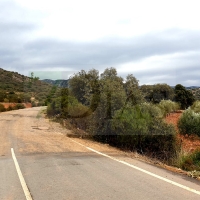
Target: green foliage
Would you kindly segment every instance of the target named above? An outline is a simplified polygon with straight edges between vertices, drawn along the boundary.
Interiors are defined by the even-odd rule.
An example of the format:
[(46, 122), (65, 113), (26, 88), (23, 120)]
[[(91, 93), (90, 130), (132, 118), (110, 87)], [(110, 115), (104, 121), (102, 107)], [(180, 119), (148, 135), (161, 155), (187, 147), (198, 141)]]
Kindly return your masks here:
[(95, 92), (92, 84), (93, 84), (98, 81), (99, 77), (99, 73), (97, 70), (93, 69), (87, 72), (83, 70), (73, 75), (74, 76), (70, 78), (69, 82), (69, 86), (71, 90), (73, 96), (74, 95), (78, 100), (78, 101), (82, 103), (82, 104), (86, 104), (88, 103), (88, 99), (87, 98), (90, 93), (90, 95), (93, 94)]
[(200, 171), (200, 150), (198, 149), (192, 153), (183, 156), (180, 164), (180, 168), (182, 168), (184, 170), (191, 171), (195, 170)]
[(200, 101), (195, 101), (191, 107), (192, 110), (196, 113), (200, 113)]
[(148, 125), (151, 123), (152, 119), (152, 118), (149, 112), (145, 110), (144, 110), (138, 105), (137, 105), (133, 107), (129, 107), (123, 110), (122, 114), (121, 111), (122, 110), (117, 111), (112, 124), (114, 130), (119, 134), (119, 133), (123, 135), (144, 135), (148, 133)]
[(191, 91), (188, 90), (187, 91), (185, 87), (180, 84), (177, 84), (175, 87), (175, 101), (179, 103), (180, 103), (181, 109), (185, 109), (192, 105), (193, 104), (195, 100), (193, 95)]
[(25, 108), (24, 104), (18, 103), (13, 107), (14, 111), (16, 109), (24, 109)]
[(184, 135), (190, 135), (195, 134), (199, 136), (200, 136), (200, 113), (196, 113), (190, 108), (189, 108), (185, 111), (184, 111), (179, 120), (178, 123), (179, 132)]
[(144, 110), (150, 114), (152, 118), (156, 118), (161, 119), (164, 117), (164, 113), (163, 111), (159, 106), (159, 104), (145, 103), (147, 102), (143, 103), (140, 105), (142, 109), (143, 110)]
[(32, 107), (36, 107), (37, 105), (38, 104), (34, 101), (32, 101), (31, 104)]
[(174, 127), (163, 122), (161, 119), (153, 117), (153, 115), (157, 115), (157, 111), (154, 112), (153, 109), (148, 109), (144, 109), (144, 106), (148, 108), (148, 104), (146, 105), (129, 107), (122, 111), (124, 112), (117, 111), (115, 117), (112, 122), (112, 131), (115, 136), (115, 140), (109, 141), (115, 145), (132, 150), (136, 150), (141, 153), (145, 153), (152, 156), (160, 159), (169, 160), (176, 152), (177, 147), (176, 134)]
[(111, 119), (113, 116), (115, 111), (121, 108), (125, 105), (126, 99), (127, 97), (124, 89), (123, 80), (121, 77), (117, 76), (117, 72), (116, 69), (112, 68), (108, 68), (101, 74), (100, 85), (101, 85), (100, 92), (101, 96), (100, 101), (98, 107), (98, 111), (102, 113), (102, 117), (107, 119)]
[(47, 109), (47, 114), (50, 116), (56, 116), (56, 115), (62, 118), (79, 118), (87, 112), (88, 112), (88, 108), (80, 103), (79, 104), (78, 100), (71, 96), (64, 94), (63, 94), (64, 92), (63, 90), (62, 96), (59, 97), (54, 99), (48, 106)]
[(140, 89), (142, 92), (146, 101), (154, 103), (158, 103), (162, 100), (173, 100), (174, 98), (174, 91), (169, 85), (165, 84), (157, 84), (153, 85), (142, 85), (140, 88)]
[(126, 81), (124, 85), (127, 97), (126, 103), (130, 102), (133, 106), (134, 105), (144, 102), (144, 98), (142, 94), (140, 89), (139, 88), (138, 80), (131, 74), (130, 74), (126, 77)]
[(164, 116), (166, 116), (166, 114), (173, 112), (179, 109), (180, 107), (178, 103), (174, 102), (173, 102), (170, 100), (161, 100), (161, 101), (158, 105), (158, 106), (162, 111)]
[(9, 103), (9, 99), (5, 98), (4, 101), (5, 103)]
[(176, 153), (177, 149), (176, 135), (175, 128), (171, 125), (164, 123), (163, 118), (165, 112), (167, 113), (177, 109), (177, 104), (170, 101), (162, 101), (162, 99), (168, 99), (173, 97), (173, 89), (170, 87), (164, 84), (153, 86), (152, 102), (160, 102), (160, 104), (146, 103), (144, 101), (143, 95), (139, 89), (138, 80), (132, 75), (128, 75), (125, 81), (119, 76), (118, 76), (115, 68), (108, 68), (99, 76), (97, 71), (93, 69), (87, 72), (83, 70), (80, 72), (75, 74), (69, 81), (69, 89), (62, 89), (56, 96), (54, 91), (49, 96), (50, 98), (47, 110), (48, 115), (66, 119), (77, 127), (85, 130), (96, 139), (119, 147), (131, 150), (137, 150), (138, 152), (147, 154), (160, 159), (169, 160)]
[(4, 102), (5, 96), (6, 98), (5, 92), (1, 90), (0, 93), (0, 102)]
[(125, 106), (126, 98), (126, 93), (124, 89), (123, 79), (121, 77), (117, 76), (117, 72), (116, 69), (112, 68), (107, 68), (101, 75), (99, 82), (100, 87), (99, 88), (100, 92), (100, 96), (99, 101), (97, 105), (97, 108), (93, 111), (92, 115), (88, 116), (88, 125), (87, 129), (91, 135), (92, 134), (95, 137), (101, 140), (107, 140), (108, 136), (108, 135), (112, 135), (111, 126), (111, 122), (115, 112), (116, 111)]
[(0, 104), (0, 112), (2, 112), (6, 111), (6, 110), (3, 104)]
[(56, 98), (57, 94), (56, 96), (58, 88), (56, 86), (52, 86), (51, 89), (48, 94), (46, 98), (45, 103), (47, 105), (52, 102), (53, 98)]

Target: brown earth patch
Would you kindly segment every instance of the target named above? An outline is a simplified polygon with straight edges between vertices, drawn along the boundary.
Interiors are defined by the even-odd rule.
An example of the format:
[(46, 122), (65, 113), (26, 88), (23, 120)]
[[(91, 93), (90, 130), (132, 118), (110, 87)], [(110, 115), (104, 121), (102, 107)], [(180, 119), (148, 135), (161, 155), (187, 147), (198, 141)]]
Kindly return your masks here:
[(178, 137), (180, 140), (182, 144), (183, 151), (186, 152), (190, 153), (196, 150), (196, 149), (200, 149), (200, 138), (197, 136), (186, 136), (188, 135), (184, 136), (182, 135), (178, 132), (178, 128), (177, 125), (178, 121), (182, 114), (182, 112), (179, 112), (175, 113), (171, 113), (165, 118), (166, 122), (174, 125), (175, 126), (178, 133)]
[[(4, 103), (4, 102), (0, 104), (5, 105), (3, 106), (7, 109), (9, 106), (13, 107), (18, 103)], [(25, 107), (26, 108), (31, 108), (32, 107), (31, 103), (22, 103)]]

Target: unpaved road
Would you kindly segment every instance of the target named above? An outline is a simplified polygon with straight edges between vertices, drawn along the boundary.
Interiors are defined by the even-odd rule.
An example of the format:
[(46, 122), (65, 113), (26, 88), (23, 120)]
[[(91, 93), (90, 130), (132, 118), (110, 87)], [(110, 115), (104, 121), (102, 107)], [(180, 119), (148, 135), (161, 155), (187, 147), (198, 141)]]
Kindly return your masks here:
[[(126, 155), (122, 152), (109, 146), (86, 140), (78, 139), (72, 139), (65, 136), (71, 131), (62, 128), (58, 123), (51, 122), (40, 114), (41, 108), (32, 108), (28, 109), (0, 113), (0, 200), (22, 200), (26, 198), (17, 173), (11, 153), (11, 148), (13, 148), (24, 178), (33, 199), (38, 200), (60, 200), (81, 199), (85, 200), (102, 199), (102, 200), (111, 199), (115, 200), (122, 199), (138, 199), (136, 200), (157, 199), (193, 199), (191, 200), (200, 199), (200, 191), (198, 195), (186, 187), (192, 188), (198, 192), (200, 189), (199, 181), (194, 180), (185, 176), (176, 174), (132, 158)], [(113, 157), (105, 157), (107, 155)]]

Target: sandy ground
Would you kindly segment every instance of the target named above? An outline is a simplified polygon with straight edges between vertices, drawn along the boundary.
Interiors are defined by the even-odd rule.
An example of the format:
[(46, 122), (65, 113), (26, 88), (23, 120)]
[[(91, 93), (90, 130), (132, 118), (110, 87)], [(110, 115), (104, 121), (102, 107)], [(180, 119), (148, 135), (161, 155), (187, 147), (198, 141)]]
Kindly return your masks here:
[[(0, 127), (3, 127), (0, 136), (0, 155), (5, 155), (9, 152), (12, 147), (21, 154), (40, 153), (63, 152), (75, 149), (74, 146), (76, 147), (76, 151), (88, 151), (87, 149), (80, 146), (79, 145), (79, 149), (75, 143), (71, 142), (71, 138), (67, 137), (67, 135), (72, 135), (72, 131), (62, 127), (59, 123), (53, 122), (44, 116), (43, 112), (44, 108), (40, 107), (35, 108), (18, 110), (0, 113)], [(99, 151), (108, 152), (115, 154), (119, 153), (124, 154), (123, 152), (106, 144), (101, 144), (97, 142), (88, 140), (84, 140), (79, 138), (74, 138), (72, 139), (87, 146), (88, 145), (92, 148), (94, 148)]]

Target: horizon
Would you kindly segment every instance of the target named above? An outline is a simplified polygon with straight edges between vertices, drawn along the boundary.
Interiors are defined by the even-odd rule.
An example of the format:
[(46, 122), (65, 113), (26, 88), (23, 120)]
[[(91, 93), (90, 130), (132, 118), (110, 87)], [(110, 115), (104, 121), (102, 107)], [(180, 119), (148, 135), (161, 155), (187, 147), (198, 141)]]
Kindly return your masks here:
[[(40, 72), (35, 74), (35, 72), (32, 73), (34, 73), (34, 77), (38, 77), (40, 81), (49, 80), (55, 81), (62, 80), (69, 80), (70, 78), (70, 77), (66, 79), (64, 78), (59, 78), (53, 79), (50, 77), (43, 78), (43, 79), (37, 76), (37, 75), (41, 73), (41, 72), (40, 70)], [(153, 84), (139, 84), (139, 86), (146, 85), (151, 85), (162, 84), (166, 84), (170, 86), (170, 87), (174, 87), (177, 85), (170, 85), (166, 83), (155, 83)], [(195, 87), (200, 88), (200, 85), (190, 85), (188, 86), (182, 85), (187, 88), (188, 87)], [(1, 69), (11, 72), (17, 73), (21, 75), (23, 75), (16, 71), (11, 71), (1, 68), (0, 69)], [(26, 77), (31, 77), (31, 72), (29, 72), (29, 76)], [(63, 74), (60, 72), (58, 73), (56, 74)], [(42, 73), (46, 73), (47, 72), (42, 72)], [(66, 71), (65, 74), (68, 74)], [(176, 83), (179, 84), (181, 83)], [(53, 73), (55, 73), (54, 71)], [(52, 71), (51, 72), (52, 74)]]
[(128, 74), (132, 74), (143, 84), (167, 83), (169, 85), (175, 85), (179, 83), (186, 86), (195, 85), (200, 85), (200, 81), (199, 77), (200, 71), (200, 27), (199, 20), (200, 16), (198, 0), (175, 1), (171, 0), (166, 1), (152, 0), (153, 1), (144, 0), (138, 1), (134, 0), (104, 1), (98, 2), (90, 0), (83, 1), (77, 0), (72, 1), (66, 0), (59, 0), (52, 2), (45, 0), (25, 1), (27, 0), (0, 0), (0, 27), (1, 31), (0, 36), (0, 60), (1, 66), (10, 71), (15, 71), (27, 76), (31, 71), (58, 72), (68, 71), (75, 72), (83, 69), (86, 71), (93, 68), (97, 69), (101, 74), (105, 68), (113, 67), (117, 69), (118, 75), (124, 78)]

